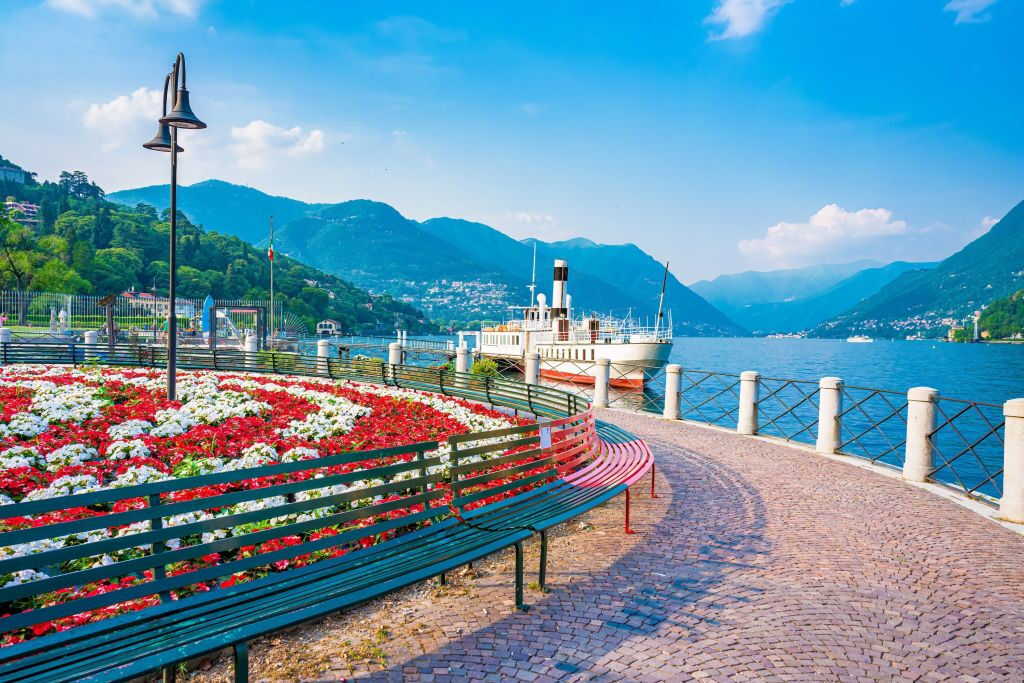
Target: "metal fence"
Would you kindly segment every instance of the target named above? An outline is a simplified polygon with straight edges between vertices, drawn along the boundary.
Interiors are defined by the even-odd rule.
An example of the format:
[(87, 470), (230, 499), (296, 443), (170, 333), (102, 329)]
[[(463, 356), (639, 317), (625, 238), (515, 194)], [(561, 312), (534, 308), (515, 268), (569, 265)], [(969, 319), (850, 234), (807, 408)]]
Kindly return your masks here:
[[(50, 292), (0, 290), (0, 315), (6, 318), (3, 326), (11, 328), (14, 335), (27, 338), (52, 335), (73, 336), (87, 330), (104, 330), (107, 323), (107, 308), (99, 303), (106, 297), (91, 295), (74, 295)], [(168, 315), (169, 299), (146, 292), (127, 292), (115, 297), (113, 314), (115, 329), (138, 336), (146, 336), (161, 329)], [(255, 310), (270, 311), (269, 300), (226, 299), (215, 302), (239, 329), (255, 330), (257, 326)], [(187, 329), (203, 312), (203, 299), (177, 297), (175, 303), (175, 311), (182, 329)], [(285, 313), (281, 301), (275, 301), (275, 327), (293, 334), (304, 332), (304, 326), (295, 316)]]
[(936, 402), (936, 425), (929, 435), (935, 459), (935, 465), (930, 475), (933, 480), (960, 490), (973, 497), (989, 502), (997, 501), (1002, 496), (1002, 484), (1005, 422), (1001, 405), (940, 397)]

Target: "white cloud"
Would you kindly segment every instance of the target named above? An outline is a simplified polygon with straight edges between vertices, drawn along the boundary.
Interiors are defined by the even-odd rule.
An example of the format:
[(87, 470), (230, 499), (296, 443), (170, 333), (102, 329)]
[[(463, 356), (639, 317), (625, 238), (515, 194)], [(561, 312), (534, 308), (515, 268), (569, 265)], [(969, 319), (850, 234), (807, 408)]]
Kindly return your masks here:
[(705, 23), (721, 26), (721, 30), (708, 36), (712, 40), (718, 40), (743, 37), (756, 33), (762, 29), (768, 18), (780, 8), (792, 0), (717, 0), (717, 3), (709, 16), (705, 19)]
[(321, 153), (325, 146), (325, 137), (322, 130), (314, 129), (307, 132), (298, 126), (286, 129), (262, 120), (255, 120), (244, 126), (231, 128), (230, 135), (234, 143), (231, 148), (240, 167), (254, 169), (263, 169), (269, 167), (275, 155), (296, 156), (308, 156)]
[(574, 236), (572, 231), (560, 225), (559, 221), (552, 215), (547, 213), (531, 211), (512, 211), (492, 222), (498, 225), (508, 234), (516, 238), (533, 237), (547, 241), (556, 241), (570, 238)]
[(536, 102), (524, 102), (519, 105), (519, 110), (531, 116), (539, 114), (547, 109), (547, 105)]
[(139, 144), (145, 141), (146, 128), (144, 124), (149, 124), (153, 130), (148, 132), (149, 136), (156, 131), (157, 121), (162, 111), (161, 100), (162, 92), (141, 87), (128, 95), (121, 95), (107, 102), (90, 104), (83, 116), (84, 127), (94, 130), (106, 139), (102, 148), (107, 151), (118, 147), (128, 140), (138, 138)]
[(980, 223), (980, 227), (986, 231), (1000, 221), (1001, 219), (986, 215), (986, 216), (981, 219)]
[(766, 256), (777, 261), (791, 261), (854, 245), (869, 239), (904, 234), (909, 229), (903, 220), (893, 220), (891, 211), (883, 208), (848, 211), (835, 204), (830, 204), (823, 207), (804, 223), (793, 223), (781, 222), (768, 228), (764, 237), (742, 240), (738, 244), (739, 250), (745, 254)]
[(995, 4), (996, 0), (951, 0), (944, 6), (944, 11), (951, 12), (956, 12), (955, 24), (970, 23), (982, 23), (988, 21), (992, 16), (986, 11), (991, 5)]
[(195, 18), (202, 0), (46, 0), (47, 4), (52, 8), (90, 18), (96, 17), (101, 10), (112, 9), (126, 11), (138, 18), (153, 18), (162, 13), (166, 13)]

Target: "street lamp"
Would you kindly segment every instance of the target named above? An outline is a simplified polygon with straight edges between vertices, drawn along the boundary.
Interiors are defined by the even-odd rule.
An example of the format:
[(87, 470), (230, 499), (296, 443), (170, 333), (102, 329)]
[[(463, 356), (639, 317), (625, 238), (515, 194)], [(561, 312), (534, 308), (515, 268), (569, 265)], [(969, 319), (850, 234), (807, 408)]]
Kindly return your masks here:
[[(158, 133), (142, 147), (155, 151), (170, 152), (171, 166), (170, 195), (169, 306), (168, 321), (167, 386), (167, 396), (170, 401), (176, 398), (176, 358), (177, 324), (175, 307), (176, 295), (176, 218), (177, 154), (183, 150), (177, 143), (177, 128), (202, 129), (207, 127), (191, 110), (186, 82), (185, 56), (179, 52), (171, 72), (165, 77), (162, 116), (159, 120)], [(174, 95), (172, 111), (167, 114), (167, 94), (172, 83)]]

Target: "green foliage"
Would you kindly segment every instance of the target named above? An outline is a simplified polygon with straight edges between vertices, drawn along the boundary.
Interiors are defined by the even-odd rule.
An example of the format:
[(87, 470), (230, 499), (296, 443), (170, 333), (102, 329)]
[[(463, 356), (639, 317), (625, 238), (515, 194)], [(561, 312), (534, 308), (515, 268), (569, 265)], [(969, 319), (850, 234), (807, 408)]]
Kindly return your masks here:
[(988, 332), (988, 339), (999, 339), (1020, 338), (1024, 333), (1024, 289), (1007, 297), (993, 301), (982, 313), (979, 322), (980, 329), (984, 332)]
[(470, 369), (470, 373), (476, 375), (494, 377), (500, 377), (500, 372), (496, 361), (490, 358), (481, 358), (475, 361), (474, 361)]
[[(58, 183), (29, 184), (1, 183), (0, 195), (40, 204), (42, 217), (38, 230), (18, 224), (0, 208), (0, 289), (11, 289), (106, 295), (134, 289), (166, 295), (168, 278), (169, 213), (144, 204), (128, 207), (105, 201), (105, 193), (82, 172), (63, 172)], [(275, 298), (311, 331), (319, 320), (330, 318), (340, 321), (346, 333), (389, 333), (398, 323), (415, 334), (432, 330), (419, 311), (386, 295), (374, 296), (344, 280), (277, 253), (274, 264)], [(178, 295), (195, 299), (211, 295), (216, 299), (269, 298), (270, 264), (265, 251), (238, 238), (204, 230), (178, 212)]]

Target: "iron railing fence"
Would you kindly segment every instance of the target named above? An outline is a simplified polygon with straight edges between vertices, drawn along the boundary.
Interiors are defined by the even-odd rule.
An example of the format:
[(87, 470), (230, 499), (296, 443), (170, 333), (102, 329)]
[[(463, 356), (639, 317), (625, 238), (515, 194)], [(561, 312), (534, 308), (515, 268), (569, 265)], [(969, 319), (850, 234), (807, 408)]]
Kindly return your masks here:
[(1002, 483), (1005, 421), (1002, 405), (948, 398), (939, 398), (935, 400), (936, 426), (929, 435), (932, 446), (934, 463), (930, 478), (937, 482), (961, 491), (971, 497), (991, 504), (997, 502), (1002, 494)]
[(679, 408), (680, 418), (735, 430), (738, 420), (740, 375), (714, 372), (685, 368), (681, 368), (680, 373)]
[(757, 434), (806, 443), (815, 443), (818, 420), (818, 383), (810, 381), (761, 377), (759, 398), (756, 403), (758, 418)]
[(902, 468), (905, 454), (907, 413), (907, 398), (905, 393), (863, 387), (842, 385), (840, 390), (842, 399), (839, 415), (840, 431), (840, 442), (838, 452), (848, 455), (865, 458), (877, 464), (895, 468)]
[[(103, 329), (106, 325), (106, 308), (100, 305), (101, 296), (13, 290), (0, 290), (0, 316), (6, 316), (5, 326), (12, 328), (14, 333), (32, 335)], [(116, 329), (126, 334), (133, 330), (139, 334), (161, 329), (168, 315), (169, 299), (145, 292), (128, 292), (115, 297), (113, 315)], [(225, 299), (215, 301), (238, 328), (255, 330), (257, 326), (255, 309), (269, 314), (269, 300)], [(182, 329), (187, 329), (191, 321), (203, 313), (203, 300), (199, 298), (176, 297), (175, 310)], [(282, 302), (275, 301), (275, 327), (299, 333), (301, 322), (291, 314), (285, 314)]]

